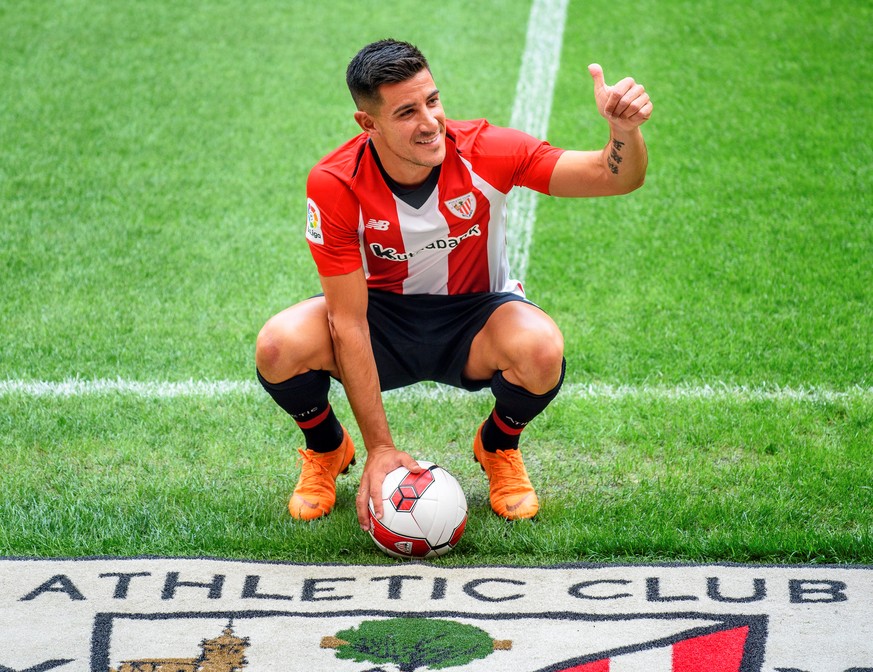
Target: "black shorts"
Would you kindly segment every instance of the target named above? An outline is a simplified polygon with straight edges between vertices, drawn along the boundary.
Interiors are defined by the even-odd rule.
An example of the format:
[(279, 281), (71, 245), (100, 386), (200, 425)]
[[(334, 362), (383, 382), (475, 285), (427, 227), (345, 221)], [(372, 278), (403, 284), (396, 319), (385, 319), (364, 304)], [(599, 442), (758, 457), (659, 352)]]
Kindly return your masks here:
[(394, 389), (423, 381), (433, 381), (473, 391), (482, 389), (490, 385), (490, 380), (468, 380), (463, 375), (472, 342), (497, 307), (511, 301), (529, 301), (513, 293), (481, 293), (457, 295), (405, 295), (369, 289), (368, 317), (370, 336), (382, 390)]

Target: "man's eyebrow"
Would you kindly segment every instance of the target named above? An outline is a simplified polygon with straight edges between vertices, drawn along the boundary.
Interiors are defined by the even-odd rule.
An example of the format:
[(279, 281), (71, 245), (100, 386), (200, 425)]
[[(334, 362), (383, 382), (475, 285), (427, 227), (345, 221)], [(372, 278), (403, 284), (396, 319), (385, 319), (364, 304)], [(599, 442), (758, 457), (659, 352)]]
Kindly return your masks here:
[[(408, 103), (402, 104), (393, 110), (392, 115), (393, 116), (399, 115), (408, 109), (412, 109), (417, 105), (413, 101)], [(430, 100), (439, 95), (439, 89), (435, 89), (427, 96), (427, 100)]]

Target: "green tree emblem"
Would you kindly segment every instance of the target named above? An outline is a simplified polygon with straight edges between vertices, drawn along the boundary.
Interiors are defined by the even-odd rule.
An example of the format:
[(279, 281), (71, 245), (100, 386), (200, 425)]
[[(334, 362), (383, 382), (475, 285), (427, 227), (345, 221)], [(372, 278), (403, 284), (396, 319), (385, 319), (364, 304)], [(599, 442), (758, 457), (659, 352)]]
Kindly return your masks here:
[(477, 659), (485, 658), (497, 648), (508, 649), (512, 643), (492, 640), (490, 635), (478, 627), (449, 620), (420, 618), (391, 618), (393, 619), (364, 621), (359, 627), (338, 632), (334, 638), (328, 638), (331, 648), (336, 648), (336, 658), (379, 664), (392, 664), (397, 666), (401, 672), (411, 672), (425, 668), (436, 670), (465, 665)]

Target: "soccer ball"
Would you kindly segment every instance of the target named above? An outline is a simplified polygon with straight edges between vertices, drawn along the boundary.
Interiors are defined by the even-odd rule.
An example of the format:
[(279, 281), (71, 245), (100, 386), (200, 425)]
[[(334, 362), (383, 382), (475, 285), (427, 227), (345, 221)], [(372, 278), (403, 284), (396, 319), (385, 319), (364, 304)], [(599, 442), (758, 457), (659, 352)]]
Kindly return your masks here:
[(371, 526), (370, 534), (378, 548), (392, 556), (400, 558), (430, 558), (443, 555), (455, 547), (463, 535), (467, 519), (467, 506), (465, 496), (457, 480), (446, 470), (430, 462), (418, 461), (424, 471), (414, 475), (402, 466), (387, 474), (382, 486), (383, 506), (383, 516), (380, 521), (375, 519), (372, 499), (369, 504)]

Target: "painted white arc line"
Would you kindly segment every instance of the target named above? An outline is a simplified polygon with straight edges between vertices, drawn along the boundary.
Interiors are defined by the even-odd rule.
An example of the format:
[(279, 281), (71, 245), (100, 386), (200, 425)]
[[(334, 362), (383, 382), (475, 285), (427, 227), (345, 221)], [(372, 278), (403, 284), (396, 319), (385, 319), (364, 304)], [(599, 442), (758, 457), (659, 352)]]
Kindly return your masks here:
[[(521, 130), (541, 139), (545, 139), (548, 129), (556, 78), (559, 66), (568, 4), (568, 0), (534, 0), (528, 22), (526, 40), (510, 123), (511, 127)], [(536, 218), (537, 194), (529, 189), (517, 188), (511, 194), (507, 203), (507, 252), (509, 267), (513, 276), (523, 282), (526, 276), (529, 252)]]

